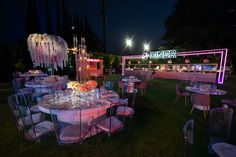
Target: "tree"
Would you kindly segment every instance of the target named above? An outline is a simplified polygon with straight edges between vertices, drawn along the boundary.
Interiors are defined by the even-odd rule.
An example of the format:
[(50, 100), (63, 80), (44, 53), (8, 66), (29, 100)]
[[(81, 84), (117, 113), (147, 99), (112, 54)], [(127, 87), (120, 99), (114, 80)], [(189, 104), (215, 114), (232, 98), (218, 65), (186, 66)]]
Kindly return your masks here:
[(51, 34), (52, 34), (53, 30), (52, 32), (52, 20), (50, 11), (49, 6), (49, 4), (47, 0), (46, 3), (46, 33)]
[(236, 6), (234, 0), (201, 0), (195, 1), (183, 0), (179, 0), (175, 7), (175, 11), (166, 19), (165, 24), (166, 32), (163, 37), (165, 42), (162, 46), (162, 48), (174, 48), (180, 51), (187, 50), (200, 50), (204, 49), (225, 48), (229, 48), (229, 55), (228, 60), (233, 60), (233, 64), (236, 64)]
[(60, 36), (61, 34), (61, 1), (60, 0), (56, 0), (56, 34)]
[(28, 5), (26, 19), (26, 34), (27, 38), (30, 34), (35, 33), (41, 32), (40, 31), (39, 26), (39, 22), (38, 18), (37, 11), (36, 7), (35, 2), (34, 0), (28, 0), (27, 3)]
[(218, 48), (227, 47), (231, 49), (235, 49), (236, 36), (234, 35), (236, 31), (236, 9), (233, 0), (201, 0), (195, 1), (183, 0), (179, 0), (175, 7), (175, 11), (169, 16), (165, 22), (166, 32), (163, 37), (165, 41), (164, 47), (175, 48), (184, 50), (205, 49)]

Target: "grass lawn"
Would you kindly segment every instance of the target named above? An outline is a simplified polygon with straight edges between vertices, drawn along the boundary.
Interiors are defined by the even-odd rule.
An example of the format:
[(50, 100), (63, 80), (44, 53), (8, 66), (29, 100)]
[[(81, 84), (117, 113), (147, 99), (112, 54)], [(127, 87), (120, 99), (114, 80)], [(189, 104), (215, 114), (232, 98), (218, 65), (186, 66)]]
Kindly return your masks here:
[[(55, 134), (51, 134), (42, 140), (41, 144), (38, 144), (30, 142), (25, 142), (23, 146), (20, 141), (17, 128), (16, 128), (8, 105), (6, 99), (12, 92), (12, 88), (11, 83), (1, 83), (0, 87), (0, 151), (1, 157), (6, 156), (40, 156), (44, 157), (49, 156), (57, 156), (98, 157), (150, 157), (183, 157), (184, 143), (182, 129), (185, 122), (190, 118), (189, 114), (191, 107), (190, 101), (185, 108), (184, 99), (180, 99), (177, 104), (174, 104), (175, 96), (175, 84), (179, 82), (175, 80), (157, 79), (148, 82), (148, 87), (144, 96), (138, 95), (136, 99), (135, 117), (131, 120), (126, 121), (124, 129), (108, 138), (106, 134), (101, 133), (93, 137), (87, 138), (82, 145), (64, 146), (58, 146), (56, 140)], [(202, 112), (198, 110), (194, 110), (192, 117), (195, 121), (194, 140), (194, 156), (201, 157), (207, 156), (208, 130), (208, 119), (205, 120)], [(236, 97), (236, 78), (233, 77), (223, 85), (219, 85), (220, 90), (221, 89), (227, 90), (227, 94), (219, 97), (211, 96), (212, 103), (211, 107), (221, 107), (220, 99)], [(230, 139), (230, 143), (231, 143), (236, 145), (236, 116), (233, 116), (232, 127)], [(105, 79), (118, 80), (118, 75), (108, 77)]]

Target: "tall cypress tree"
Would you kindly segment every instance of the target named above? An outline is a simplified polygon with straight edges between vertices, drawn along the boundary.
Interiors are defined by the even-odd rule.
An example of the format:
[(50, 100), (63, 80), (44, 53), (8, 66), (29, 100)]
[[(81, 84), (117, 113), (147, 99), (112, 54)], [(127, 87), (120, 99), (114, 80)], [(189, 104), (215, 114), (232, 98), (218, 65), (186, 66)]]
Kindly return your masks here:
[(34, 0), (27, 0), (27, 6), (28, 4), (26, 19), (26, 36), (30, 36), (28, 35), (34, 33), (38, 33), (40, 32), (39, 25), (39, 21), (37, 12), (35, 2)]
[(60, 0), (56, 0), (56, 33), (57, 35), (61, 35), (61, 1)]
[(67, 42), (69, 46), (72, 46), (72, 38), (73, 40), (71, 29), (72, 26), (70, 24), (70, 16), (69, 14), (64, 0), (62, 2), (62, 22), (61, 35)]
[(48, 0), (46, 0), (46, 33), (51, 34), (52, 34), (52, 23), (51, 12), (50, 12)]

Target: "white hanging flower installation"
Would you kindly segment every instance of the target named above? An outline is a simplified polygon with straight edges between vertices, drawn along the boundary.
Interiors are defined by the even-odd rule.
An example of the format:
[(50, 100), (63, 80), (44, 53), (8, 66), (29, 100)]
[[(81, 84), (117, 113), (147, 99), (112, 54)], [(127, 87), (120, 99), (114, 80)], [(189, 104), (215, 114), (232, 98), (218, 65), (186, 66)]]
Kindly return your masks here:
[(56, 71), (58, 67), (58, 66), (63, 70), (64, 67), (66, 67), (66, 64), (68, 60), (68, 46), (64, 39), (58, 36), (56, 36), (45, 34), (38, 34), (34, 33), (36, 34), (30, 34), (27, 40), (28, 49), (30, 52), (31, 58), (34, 65), (34, 66), (47, 67), (53, 67)]

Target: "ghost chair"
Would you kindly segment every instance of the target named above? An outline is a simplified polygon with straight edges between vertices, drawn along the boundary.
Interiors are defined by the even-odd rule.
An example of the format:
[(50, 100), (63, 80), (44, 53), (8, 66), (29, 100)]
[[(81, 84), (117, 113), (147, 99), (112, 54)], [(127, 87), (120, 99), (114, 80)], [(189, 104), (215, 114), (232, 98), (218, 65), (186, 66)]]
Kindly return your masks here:
[(228, 142), (229, 140), (230, 133), (231, 127), (232, 118), (233, 114), (233, 109), (229, 108), (225, 108), (221, 107), (223, 108), (216, 108), (211, 110), (210, 113), (210, 119), (209, 136), (209, 140), (208, 149), (210, 154), (212, 151), (212, 145), (216, 143), (223, 142)]
[(193, 153), (192, 154), (192, 150), (194, 142), (194, 121), (192, 118), (191, 120), (187, 121), (184, 126), (183, 128), (184, 140), (184, 157), (191, 157)]
[(18, 104), (17, 96), (13, 94), (14, 95), (9, 96), (8, 99), (9, 105), (13, 116), (20, 135), (22, 134), (24, 138), (28, 140), (40, 142), (42, 136), (46, 135), (46, 134), (51, 132), (54, 131), (54, 126), (52, 123), (52, 122), (44, 120), (44, 115), (41, 113), (32, 113), (29, 106), (21, 106), (21, 104)]
[(111, 80), (107, 81), (104, 81), (104, 85), (105, 89), (110, 90), (114, 90), (114, 81), (109, 81)]
[(98, 120), (94, 120), (93, 124), (94, 124), (96, 128), (101, 130), (103, 132), (107, 133), (107, 134), (109, 137), (116, 132), (122, 129), (123, 129), (124, 125), (118, 118), (113, 115), (112, 111), (114, 111), (110, 108), (115, 104), (110, 103), (109, 108), (109, 112), (105, 117)]
[(81, 144), (84, 140), (88, 136), (90, 132), (91, 126), (88, 122), (83, 122), (82, 119), (82, 110), (80, 109), (73, 109), (75, 110), (61, 111), (57, 113), (56, 113), (52, 110), (50, 110), (51, 115), (55, 128), (56, 138), (59, 145), (79, 144)]

